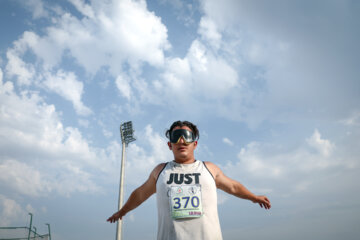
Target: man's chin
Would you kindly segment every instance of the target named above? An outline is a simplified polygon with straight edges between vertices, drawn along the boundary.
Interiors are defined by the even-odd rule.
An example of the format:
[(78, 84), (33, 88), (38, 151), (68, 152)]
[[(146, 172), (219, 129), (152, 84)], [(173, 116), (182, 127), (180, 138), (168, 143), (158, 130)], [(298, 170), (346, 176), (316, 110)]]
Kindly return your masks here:
[(187, 160), (188, 156), (187, 154), (180, 154), (176, 156), (176, 159), (179, 159), (177, 160), (182, 162)]

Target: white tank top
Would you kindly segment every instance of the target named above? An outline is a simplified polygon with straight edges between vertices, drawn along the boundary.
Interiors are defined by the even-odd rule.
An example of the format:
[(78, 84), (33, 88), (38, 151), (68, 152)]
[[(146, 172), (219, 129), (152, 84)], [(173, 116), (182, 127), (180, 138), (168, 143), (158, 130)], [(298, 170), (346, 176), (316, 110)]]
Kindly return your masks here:
[(222, 236), (218, 217), (217, 204), (217, 196), (215, 180), (207, 168), (204, 162), (196, 160), (193, 164), (179, 164), (173, 161), (167, 163), (159, 175), (156, 184), (156, 191), (158, 215), (158, 240), (221, 240)]

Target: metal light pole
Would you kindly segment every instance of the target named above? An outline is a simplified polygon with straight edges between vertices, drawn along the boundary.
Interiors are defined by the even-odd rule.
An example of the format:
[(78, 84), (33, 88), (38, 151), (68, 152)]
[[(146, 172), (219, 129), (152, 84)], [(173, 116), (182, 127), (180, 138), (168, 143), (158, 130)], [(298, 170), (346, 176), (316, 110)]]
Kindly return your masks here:
[(30, 223), (28, 236), (28, 240), (30, 239), (31, 230), (32, 226), (32, 219), (33, 215), (34, 214), (30, 213), (29, 214), (31, 218), (30, 219)]
[[(123, 196), (124, 176), (125, 164), (126, 148), (130, 142), (134, 141), (136, 140), (133, 135), (134, 131), (132, 127), (132, 122), (130, 121), (124, 123), (120, 125), (120, 131), (122, 143), (122, 157), (121, 166), (120, 177), (118, 206), (118, 210), (122, 209), (123, 201)], [(122, 220), (118, 219), (117, 225), (116, 240), (121, 240), (122, 236)]]

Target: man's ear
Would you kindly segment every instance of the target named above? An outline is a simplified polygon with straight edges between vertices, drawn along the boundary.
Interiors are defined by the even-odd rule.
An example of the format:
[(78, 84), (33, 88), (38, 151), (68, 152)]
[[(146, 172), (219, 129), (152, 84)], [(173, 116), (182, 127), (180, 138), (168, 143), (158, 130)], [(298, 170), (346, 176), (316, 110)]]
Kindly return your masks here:
[(198, 142), (196, 141), (194, 141), (194, 150), (197, 146)]
[(170, 150), (172, 150), (172, 146), (170, 142), (167, 143)]

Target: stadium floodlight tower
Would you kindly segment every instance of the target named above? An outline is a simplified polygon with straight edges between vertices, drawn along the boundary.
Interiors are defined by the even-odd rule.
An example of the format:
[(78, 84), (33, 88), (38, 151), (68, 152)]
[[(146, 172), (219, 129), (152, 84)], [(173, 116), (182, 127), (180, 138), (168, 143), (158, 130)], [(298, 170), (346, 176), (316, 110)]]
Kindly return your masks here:
[[(118, 209), (119, 211), (122, 207), (123, 203), (123, 192), (124, 180), (125, 160), (125, 154), (126, 148), (130, 142), (132, 142), (136, 140), (133, 135), (134, 131), (132, 127), (132, 122), (130, 121), (124, 123), (120, 125), (120, 131), (122, 143), (122, 155), (121, 166), (120, 175), (119, 194)], [(121, 240), (122, 236), (122, 220), (118, 219), (117, 225), (116, 240)]]

